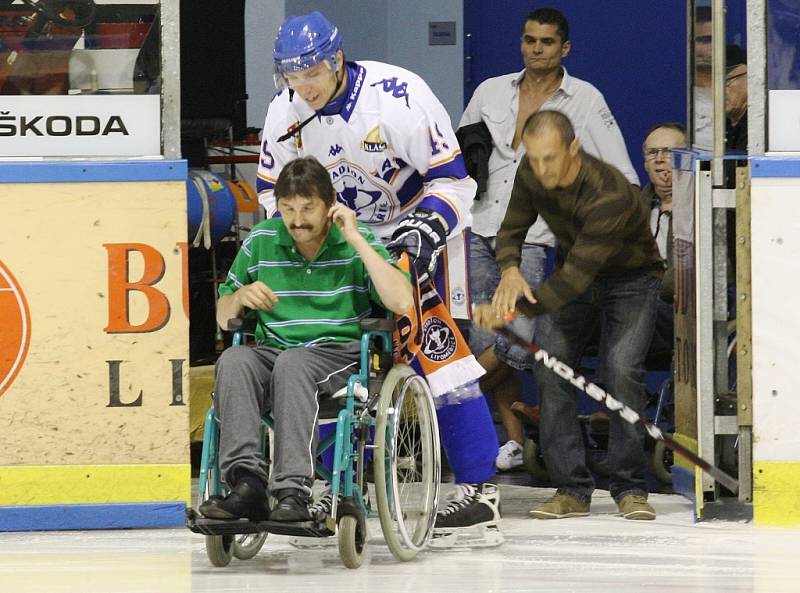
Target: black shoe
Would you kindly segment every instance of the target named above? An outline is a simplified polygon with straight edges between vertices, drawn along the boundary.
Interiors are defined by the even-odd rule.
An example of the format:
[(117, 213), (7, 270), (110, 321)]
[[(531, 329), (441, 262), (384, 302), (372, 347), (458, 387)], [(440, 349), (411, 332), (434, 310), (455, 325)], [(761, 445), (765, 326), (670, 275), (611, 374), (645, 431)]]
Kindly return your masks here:
[(271, 513), (270, 520), (278, 522), (285, 522), (290, 523), (311, 521), (312, 518), (309, 509), (308, 499), (300, 490), (292, 489), (285, 489), (277, 492), (278, 503)]
[(243, 481), (239, 481), (226, 497), (212, 496), (200, 505), (199, 512), (207, 518), (225, 520), (245, 518), (255, 521), (261, 521), (268, 520), (270, 514), (265, 490), (260, 490)]

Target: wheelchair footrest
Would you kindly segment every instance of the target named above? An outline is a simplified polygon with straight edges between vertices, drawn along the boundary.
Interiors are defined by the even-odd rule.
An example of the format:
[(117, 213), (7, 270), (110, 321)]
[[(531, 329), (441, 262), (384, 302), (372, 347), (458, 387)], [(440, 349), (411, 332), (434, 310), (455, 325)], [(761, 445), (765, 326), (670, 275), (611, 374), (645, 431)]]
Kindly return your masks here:
[(286, 523), (271, 521), (251, 521), (247, 519), (226, 520), (208, 519), (197, 513), (194, 509), (188, 508), (186, 514), (186, 525), (192, 532), (207, 535), (228, 535), (251, 534), (265, 532), (282, 535), (308, 537), (330, 537), (336, 533), (330, 530), (325, 523), (313, 521), (294, 523)]

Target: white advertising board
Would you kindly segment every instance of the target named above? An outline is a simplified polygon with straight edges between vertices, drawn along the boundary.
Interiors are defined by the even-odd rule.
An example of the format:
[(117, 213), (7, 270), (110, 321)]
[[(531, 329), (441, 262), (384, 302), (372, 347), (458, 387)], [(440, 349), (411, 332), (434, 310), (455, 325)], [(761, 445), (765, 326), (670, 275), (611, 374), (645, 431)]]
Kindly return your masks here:
[(4, 96), (0, 98), (0, 157), (118, 157), (161, 156), (160, 138), (161, 132), (160, 97), (156, 95), (59, 95), (55, 96)]
[(769, 90), (768, 119), (768, 151), (773, 152), (800, 152), (800, 90)]

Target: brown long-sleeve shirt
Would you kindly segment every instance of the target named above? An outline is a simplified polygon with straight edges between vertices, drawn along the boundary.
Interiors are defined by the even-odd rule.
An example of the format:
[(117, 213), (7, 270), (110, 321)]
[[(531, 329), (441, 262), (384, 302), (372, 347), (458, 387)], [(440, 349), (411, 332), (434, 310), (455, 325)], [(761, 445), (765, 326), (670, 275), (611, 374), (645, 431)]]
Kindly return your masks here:
[(594, 279), (600, 276), (628, 276), (638, 274), (649, 274), (660, 277), (665, 267), (649, 227), (648, 212), (637, 189), (615, 168), (581, 151), (581, 168), (575, 181), (569, 187), (547, 190), (540, 185), (526, 159), (522, 159), (517, 171), (508, 209), (497, 236), (496, 259), (501, 270), (520, 264), (521, 248), (528, 229), (541, 214), (557, 239), (556, 269), (547, 281), (533, 292), (538, 302), (532, 305), (523, 299), (517, 304), (521, 313), (532, 316), (557, 309), (586, 291)]

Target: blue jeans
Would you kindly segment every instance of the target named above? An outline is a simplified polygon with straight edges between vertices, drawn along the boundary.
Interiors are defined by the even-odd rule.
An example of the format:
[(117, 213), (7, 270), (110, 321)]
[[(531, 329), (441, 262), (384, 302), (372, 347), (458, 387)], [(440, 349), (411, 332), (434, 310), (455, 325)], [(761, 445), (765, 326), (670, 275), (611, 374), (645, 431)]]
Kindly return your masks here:
[[(537, 330), (537, 340), (543, 349), (576, 370), (584, 349), (595, 328), (600, 325), (599, 364), (603, 369), (603, 386), (612, 396), (641, 414), (646, 407), (645, 372), (644, 363), (652, 337), (661, 280), (649, 275), (597, 278), (585, 293), (561, 308), (540, 318)], [(577, 401), (574, 387), (540, 363), (535, 369), (540, 395), (540, 432), (542, 452), (552, 482), (559, 490), (586, 502), (590, 500), (594, 487), (594, 479), (586, 466), (584, 446), (577, 415)], [(644, 476), (647, 460), (644, 448), (645, 433), (642, 428), (627, 423), (616, 413), (611, 412), (607, 462), (611, 474), (610, 494), (616, 500), (627, 494), (648, 495)]]
[[(500, 281), (500, 271), (495, 258), (495, 238), (485, 237), (472, 233), (470, 240), (470, 293), (474, 304), (490, 303)], [(499, 359), (518, 370), (528, 370), (533, 368), (533, 359), (528, 351), (510, 342), (507, 338), (481, 329), (473, 325), (470, 331), (469, 344), (473, 353), (477, 356), (494, 345), (495, 353)], [(546, 259), (546, 251), (544, 246), (525, 243), (522, 247), (522, 257), (519, 269), (530, 286), (535, 289), (542, 283)], [(527, 340), (533, 340), (536, 319), (519, 315), (509, 326), (516, 334)]]

